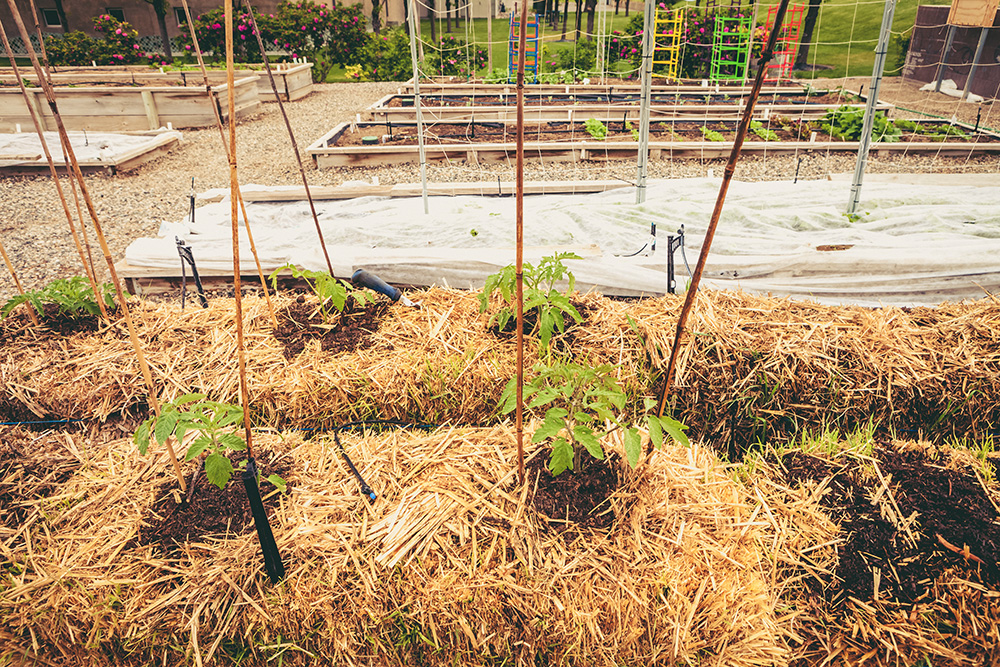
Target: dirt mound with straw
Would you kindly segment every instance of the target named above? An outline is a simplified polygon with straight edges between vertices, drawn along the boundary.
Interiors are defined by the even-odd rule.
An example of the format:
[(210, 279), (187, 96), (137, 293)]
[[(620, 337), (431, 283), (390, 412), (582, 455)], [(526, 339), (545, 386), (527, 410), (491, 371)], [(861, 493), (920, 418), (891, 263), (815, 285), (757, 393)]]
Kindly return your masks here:
[[(865, 424), (940, 440), (948, 436), (980, 438), (1000, 426), (1000, 302), (991, 299), (919, 309), (837, 307), (729, 292), (710, 292), (699, 295), (680, 363), (672, 413), (690, 427), (690, 434), (737, 458), (757, 440), (785, 440), (826, 425), (849, 430)], [(420, 310), (394, 304), (364, 324), (364, 344), (345, 349), (318, 337), (302, 336), (302, 350), (290, 353), (275, 332), (262, 299), (245, 299), (248, 378), (256, 425), (326, 427), (360, 419), (397, 419), (410, 422), (484, 424), (496, 419), (496, 399), (516, 368), (514, 339), (493, 335), (473, 293), (435, 288), (410, 295), (424, 304)], [(9, 420), (49, 418), (105, 419), (146, 412), (145, 388), (123, 323), (62, 338), (26, 328), (26, 320), (9, 318), (0, 332), (0, 416)], [(207, 310), (139, 302), (135, 308), (141, 339), (163, 399), (196, 390), (220, 401), (237, 402), (238, 389), (232, 301), (216, 298)], [(677, 296), (622, 303), (591, 294), (577, 298), (587, 318), (553, 343), (580, 364), (612, 364), (635, 409), (641, 408), (641, 397), (655, 392), (655, 377), (669, 353), (680, 302)], [(276, 298), (278, 313), (297, 304), (295, 295)]]
[(283, 653), (285, 662), (314, 665), (316, 659), (339, 664), (494, 664), (498, 663), (673, 664), (698, 657), (701, 665), (772, 665), (787, 658), (772, 596), (772, 574), (760, 549), (774, 540), (767, 523), (756, 521), (746, 494), (708, 450), (672, 448), (657, 454), (639, 474), (618, 470), (623, 483), (608, 502), (615, 520), (609, 528), (553, 530), (531, 504), (534, 482), (516, 484), (513, 434), (503, 426), (484, 430), (447, 429), (417, 436), (398, 432), (363, 438), (344, 436), (346, 450), (379, 496), (371, 505), (360, 497), (356, 482), (330, 440), (269, 437), (260, 442), (288, 464), (292, 489), (270, 516), (288, 574), (284, 584), (267, 584), (253, 528), (192, 538), (170, 557), (135, 540), (169, 470), (163, 456), (141, 459), (127, 442), (96, 453), (22, 526), (24, 548), (8, 552), (7, 584), (0, 595), (0, 649), (82, 664), (174, 662), (183, 657), (198, 665), (241, 654), (260, 664)]

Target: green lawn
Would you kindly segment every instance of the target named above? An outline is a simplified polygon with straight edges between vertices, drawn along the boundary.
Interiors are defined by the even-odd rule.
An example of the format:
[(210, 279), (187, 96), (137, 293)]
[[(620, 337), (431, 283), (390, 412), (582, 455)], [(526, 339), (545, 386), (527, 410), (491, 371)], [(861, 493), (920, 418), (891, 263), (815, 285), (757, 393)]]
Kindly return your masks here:
[[(827, 66), (831, 68), (795, 75), (802, 78), (857, 76), (870, 76), (874, 62), (874, 54), (885, 5), (878, 0), (860, 0), (854, 3), (843, 0), (826, 0), (821, 8), (808, 59), (809, 64)], [(918, 4), (949, 4), (949, 0), (897, 0), (892, 29), (895, 36), (906, 35), (914, 23)], [(545, 27), (542, 34), (545, 54), (549, 55), (557, 50), (574, 48), (575, 13), (570, 11), (567, 24), (567, 41), (561, 41), (562, 20), (556, 30)], [(506, 68), (508, 19), (493, 19), (492, 24), (492, 60), (494, 68)], [(607, 18), (608, 30), (622, 30), (636, 13), (642, 13), (642, 6), (632, 6), (629, 17), (625, 16), (623, 2), (618, 16), (609, 11)], [(890, 45), (885, 74), (891, 76), (899, 75), (902, 56), (897, 39)], [(487, 19), (476, 19), (469, 28), (474, 42), (486, 47), (488, 31)], [(445, 23), (442, 19), (438, 24), (437, 38), (449, 35), (465, 40), (467, 32), (465, 22), (453, 21), (451, 33), (445, 31)], [(758, 7), (758, 24), (763, 24), (768, 5), (776, 5), (778, 0), (764, 0)], [(421, 24), (422, 38), (428, 45), (431, 41), (430, 20), (423, 20)], [(343, 69), (334, 68), (327, 81), (346, 81)], [(586, 14), (581, 23), (582, 30), (586, 30)], [(806, 0), (799, 0), (805, 10)], [(429, 49), (425, 44), (425, 55)]]

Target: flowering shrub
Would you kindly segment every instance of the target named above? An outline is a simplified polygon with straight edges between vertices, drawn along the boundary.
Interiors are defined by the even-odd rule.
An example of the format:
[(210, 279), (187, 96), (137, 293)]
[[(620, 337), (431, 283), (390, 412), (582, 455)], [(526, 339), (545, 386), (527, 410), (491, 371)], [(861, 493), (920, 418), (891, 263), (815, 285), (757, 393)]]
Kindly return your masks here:
[(442, 75), (453, 75), (470, 76), (487, 65), (488, 55), (486, 49), (475, 46), (469, 47), (465, 40), (452, 36), (445, 36), (439, 41), (438, 50), (428, 55), (427, 60), (428, 67), (435, 72)]
[[(294, 2), (283, 0), (272, 14), (253, 13), (268, 53), (279, 52), (290, 58), (303, 57), (313, 63), (313, 79), (322, 82), (334, 65), (345, 65), (354, 61), (359, 51), (367, 42), (365, 23), (359, 6), (342, 6), (332, 9), (318, 5), (309, 0)], [(199, 44), (203, 52), (212, 54), (213, 59), (222, 60), (225, 54), (224, 9), (218, 8), (196, 18), (194, 22)], [(234, 28), (234, 59), (239, 62), (262, 62), (256, 36), (248, 13), (237, 13)], [(185, 28), (180, 39), (186, 53), (192, 53), (193, 43)]]
[(361, 80), (380, 81), (401, 81), (412, 77), (413, 73), (408, 34), (401, 28), (394, 28), (390, 30), (383, 30), (381, 34), (373, 33), (369, 35), (366, 43), (357, 56), (357, 62), (362, 68)]
[(52, 65), (77, 66), (89, 65), (93, 63), (100, 65), (120, 65), (133, 64), (147, 61), (147, 57), (137, 41), (138, 33), (126, 22), (121, 22), (109, 15), (105, 14), (93, 19), (95, 30), (103, 35), (101, 38), (93, 38), (80, 31), (69, 32), (64, 35), (46, 35), (46, 52)]
[[(224, 9), (220, 7), (209, 12), (194, 17), (193, 21), (200, 48), (204, 54), (209, 54), (210, 60), (223, 61), (226, 53), (225, 36), (225, 22)], [(256, 38), (256, 34), (253, 30), (249, 15), (245, 12), (240, 12), (234, 15), (234, 61), (239, 62), (261, 62), (262, 60)], [(193, 54), (193, 44), (186, 24), (177, 40), (187, 54)], [(255, 12), (255, 18), (259, 24), (263, 23), (261, 15)], [(266, 30), (262, 24), (261, 31)]]

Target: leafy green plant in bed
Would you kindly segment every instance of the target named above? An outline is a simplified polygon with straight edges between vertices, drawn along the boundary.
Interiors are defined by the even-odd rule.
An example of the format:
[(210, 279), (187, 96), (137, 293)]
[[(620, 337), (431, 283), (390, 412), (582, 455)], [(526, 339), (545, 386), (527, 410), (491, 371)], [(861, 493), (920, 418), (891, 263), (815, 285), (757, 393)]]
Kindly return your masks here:
[[(625, 429), (625, 456), (633, 469), (638, 463), (641, 452), (641, 436), (637, 427), (630, 425), (620, 416), (626, 405), (626, 395), (614, 376), (614, 370), (610, 365), (592, 366), (557, 360), (554, 364), (538, 363), (533, 369), (536, 375), (522, 390), (528, 409), (545, 409), (543, 422), (532, 436), (532, 443), (549, 442), (551, 449), (548, 468), (554, 476), (568, 470), (580, 470), (585, 452), (595, 459), (604, 460), (605, 454), (600, 441), (614, 429)], [(662, 446), (665, 433), (687, 447), (689, 443), (684, 431), (687, 427), (672, 418), (649, 414), (645, 418), (650, 437), (657, 448)], [(512, 378), (505, 387), (499, 402), (501, 414), (507, 415), (516, 408), (516, 378)]]
[[(229, 453), (246, 450), (246, 441), (236, 431), (243, 423), (243, 409), (238, 405), (207, 400), (204, 394), (193, 393), (184, 395), (162, 405), (160, 415), (151, 417), (142, 423), (134, 434), (134, 441), (142, 455), (146, 455), (152, 438), (162, 447), (172, 435), (181, 444), (187, 432), (198, 431), (198, 436), (192, 440), (183, 460), (190, 461), (206, 453), (204, 466), (207, 479), (221, 489), (228, 483), (235, 469)], [(285, 481), (279, 475), (271, 475), (266, 479), (281, 490), (285, 489)]]
[[(844, 106), (828, 111), (820, 121), (820, 127), (832, 137), (846, 141), (860, 141), (864, 123), (864, 108)], [(872, 141), (890, 143), (899, 141), (902, 133), (901, 129), (881, 111), (876, 111), (874, 118), (872, 130)]]
[(761, 121), (757, 120), (751, 120), (750, 124), (750, 128), (757, 136), (766, 141), (780, 141), (780, 137), (773, 130), (764, 127)]
[[(541, 258), (536, 268), (530, 263), (523, 263), (523, 308), (526, 315), (531, 311), (536, 312), (536, 322), (531, 332), (539, 335), (540, 349), (546, 349), (555, 331), (565, 332), (567, 316), (577, 323), (582, 322), (582, 316), (568, 299), (575, 286), (575, 278), (562, 261), (568, 259), (582, 259), (572, 252), (560, 252), (555, 255)], [(514, 265), (509, 265), (489, 276), (479, 297), (481, 314), (488, 309), (490, 297), (494, 292), (499, 292), (503, 303), (499, 311), (490, 317), (489, 326), (495, 322), (502, 331), (515, 315), (516, 274)], [(562, 279), (568, 280), (568, 289), (564, 294), (555, 288), (555, 284)]]
[(716, 131), (710, 129), (706, 126), (702, 126), (700, 129), (705, 139), (709, 141), (716, 142), (721, 142), (725, 141), (725, 137), (720, 133)]
[(320, 303), (319, 308), (325, 323), (331, 321), (335, 314), (342, 313), (347, 303), (349, 298), (353, 298), (361, 307), (372, 301), (373, 297), (363, 290), (356, 290), (350, 283), (332, 276), (327, 272), (302, 269), (291, 264), (286, 264), (276, 269), (269, 277), (273, 288), (277, 289), (278, 274), (285, 270), (290, 271), (293, 278), (304, 280), (316, 295)]
[(588, 118), (584, 123), (585, 131), (593, 138), (599, 140), (603, 140), (606, 138), (608, 131), (606, 126), (601, 121), (594, 118)]
[[(0, 318), (6, 318), (14, 308), (25, 303), (35, 308), (39, 315), (45, 317), (44, 307), (47, 303), (56, 305), (60, 314), (70, 317), (96, 316), (100, 315), (100, 307), (94, 296), (89, 280), (81, 275), (68, 278), (55, 280), (39, 290), (28, 291), (24, 294), (15, 296), (8, 300), (0, 310)], [(99, 291), (107, 307), (114, 307), (114, 297), (115, 291), (113, 285), (106, 283), (100, 286)]]

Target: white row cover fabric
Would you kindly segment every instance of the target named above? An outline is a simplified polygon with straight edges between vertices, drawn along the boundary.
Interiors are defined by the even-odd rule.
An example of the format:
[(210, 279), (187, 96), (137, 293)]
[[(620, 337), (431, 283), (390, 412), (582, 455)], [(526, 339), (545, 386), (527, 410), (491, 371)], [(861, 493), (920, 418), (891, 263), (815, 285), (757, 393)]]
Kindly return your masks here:
[[(68, 134), (74, 154), (81, 163), (114, 163), (118, 157), (154, 142), (167, 131), (155, 135), (139, 134), (134, 135), (92, 132), (70, 131)], [(36, 132), (31, 128), (31, 132), (0, 134), (0, 161), (7, 160), (25, 161), (30, 157), (44, 162), (44, 152)], [(44, 135), (47, 146), (57, 166), (63, 165), (64, 160), (62, 148), (58, 133), (46, 131)], [(181, 136), (180, 132), (170, 131), (171, 135)]]
[[(850, 183), (823, 181), (732, 183), (705, 272), (705, 286), (805, 297), (828, 303), (923, 305), (983, 296), (1000, 288), (1000, 177), (996, 187), (925, 186), (876, 183), (866, 184), (858, 219), (852, 221), (843, 214)], [(525, 197), (525, 261), (532, 262), (561, 249), (575, 250), (584, 259), (567, 261), (581, 287), (616, 295), (661, 294), (665, 292), (667, 236), (684, 226), (686, 256), (693, 269), (719, 189), (719, 178), (651, 181), (646, 202), (637, 206), (631, 188), (587, 195), (542, 195)], [(336, 275), (348, 278), (356, 268), (366, 268), (388, 281), (418, 285), (441, 284), (479, 289), (489, 274), (514, 261), (514, 198), (468, 197), (433, 197), (430, 215), (424, 216), (420, 198), (363, 197), (351, 200), (317, 202), (319, 217)], [(179, 270), (175, 236), (190, 243), (199, 269), (231, 270), (230, 206), (227, 201), (198, 208), (195, 222), (163, 222), (158, 239), (137, 239), (126, 250), (126, 262), (133, 266)], [(289, 262), (315, 270), (326, 269), (307, 202), (247, 204), (253, 232), (266, 271)], [(241, 237), (241, 256), (246, 272), (255, 270), (244, 231)], [(675, 254), (679, 289), (684, 290), (687, 273), (681, 252)], [(657, 250), (650, 255), (647, 244), (654, 221), (657, 228)]]

